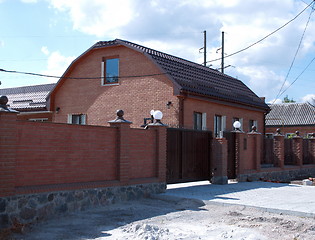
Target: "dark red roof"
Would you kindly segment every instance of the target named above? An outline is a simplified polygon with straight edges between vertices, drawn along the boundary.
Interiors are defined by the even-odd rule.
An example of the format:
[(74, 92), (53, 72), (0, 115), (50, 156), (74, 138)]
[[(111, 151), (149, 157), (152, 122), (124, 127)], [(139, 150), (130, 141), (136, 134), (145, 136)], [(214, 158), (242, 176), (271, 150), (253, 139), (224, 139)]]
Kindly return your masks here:
[(111, 41), (101, 41), (92, 46), (92, 49), (119, 45), (123, 45), (132, 48), (145, 54), (151, 58), (179, 87), (181, 92), (185, 92), (204, 96), (208, 98), (232, 102), (253, 107), (262, 109), (266, 111), (269, 110), (269, 106), (262, 100), (241, 81), (237, 79), (205, 66), (168, 54), (158, 51), (130, 42), (123, 40), (118, 39)]

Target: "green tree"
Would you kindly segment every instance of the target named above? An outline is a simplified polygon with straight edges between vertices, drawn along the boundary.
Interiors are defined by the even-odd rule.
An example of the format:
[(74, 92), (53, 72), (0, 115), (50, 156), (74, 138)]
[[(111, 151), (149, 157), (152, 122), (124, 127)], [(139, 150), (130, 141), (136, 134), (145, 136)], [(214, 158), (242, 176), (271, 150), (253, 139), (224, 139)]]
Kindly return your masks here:
[(294, 103), (297, 102), (292, 99), (294, 98), (289, 99), (288, 96), (287, 94), (286, 97), (285, 96), (282, 102), (285, 103)]

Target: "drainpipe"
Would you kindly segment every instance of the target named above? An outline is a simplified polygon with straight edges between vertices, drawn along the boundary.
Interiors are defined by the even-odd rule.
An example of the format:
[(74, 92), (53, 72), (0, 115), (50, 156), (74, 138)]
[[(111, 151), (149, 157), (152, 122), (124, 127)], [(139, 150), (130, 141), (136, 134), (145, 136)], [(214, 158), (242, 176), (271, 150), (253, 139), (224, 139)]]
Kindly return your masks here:
[(184, 126), (184, 103), (185, 97), (181, 96), (179, 96), (179, 128), (183, 128)]

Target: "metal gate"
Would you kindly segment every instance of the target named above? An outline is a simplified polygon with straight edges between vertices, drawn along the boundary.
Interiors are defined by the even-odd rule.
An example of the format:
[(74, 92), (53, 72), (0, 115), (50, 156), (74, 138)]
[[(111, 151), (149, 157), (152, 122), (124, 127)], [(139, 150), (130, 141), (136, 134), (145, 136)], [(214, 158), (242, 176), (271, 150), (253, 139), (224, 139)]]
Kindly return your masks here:
[(211, 144), (212, 132), (208, 131), (202, 131), (192, 130), (173, 128), (167, 128), (167, 183), (172, 183), (185, 182), (206, 180), (210, 180), (211, 176), (210, 160), (211, 150)]

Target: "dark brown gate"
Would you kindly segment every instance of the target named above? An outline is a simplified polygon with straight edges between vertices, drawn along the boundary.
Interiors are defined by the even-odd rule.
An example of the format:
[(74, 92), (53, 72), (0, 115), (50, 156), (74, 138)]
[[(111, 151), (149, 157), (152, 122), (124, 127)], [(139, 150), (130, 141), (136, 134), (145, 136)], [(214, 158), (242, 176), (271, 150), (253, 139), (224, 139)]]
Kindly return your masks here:
[(167, 128), (167, 183), (186, 182), (193, 181), (210, 180), (211, 176), (210, 166), (211, 144), (212, 132), (206, 131), (200, 131), (183, 129), (173, 128)]
[(228, 145), (228, 157), (227, 162), (228, 160), (227, 167), (227, 175), (228, 179), (235, 179), (236, 177), (236, 159), (235, 152), (236, 148), (235, 143), (235, 133), (233, 132), (224, 132), (223, 136), (226, 138)]

